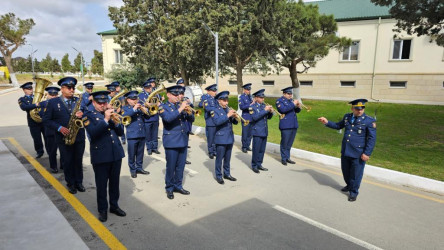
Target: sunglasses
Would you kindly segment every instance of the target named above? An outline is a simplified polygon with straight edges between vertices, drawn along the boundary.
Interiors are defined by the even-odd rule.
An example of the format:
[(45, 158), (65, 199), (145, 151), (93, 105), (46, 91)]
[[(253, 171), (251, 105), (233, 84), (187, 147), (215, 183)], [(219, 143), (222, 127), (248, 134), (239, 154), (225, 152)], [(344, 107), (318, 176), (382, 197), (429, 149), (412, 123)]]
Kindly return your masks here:
[(47, 93), (51, 96), (57, 96), (59, 94), (57, 93)]
[(28, 88), (23, 88), (25, 89), (32, 90), (34, 88), (30, 87), (26, 87)]
[(93, 87), (86, 87), (86, 89), (93, 89)]
[(73, 89), (74, 91), (75, 87), (76, 86), (65, 86), (67, 85), (63, 86), (66, 87), (68, 89)]

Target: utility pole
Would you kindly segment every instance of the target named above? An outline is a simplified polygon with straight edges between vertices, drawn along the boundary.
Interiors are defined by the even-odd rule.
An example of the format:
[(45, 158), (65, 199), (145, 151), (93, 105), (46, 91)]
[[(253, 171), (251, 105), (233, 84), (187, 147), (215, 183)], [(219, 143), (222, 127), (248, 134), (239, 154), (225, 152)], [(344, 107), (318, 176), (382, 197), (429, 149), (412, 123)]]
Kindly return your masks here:
[(214, 36), (215, 40), (215, 59), (216, 73), (215, 71), (216, 85), (218, 89), (218, 78), (219, 74), (218, 57), (218, 32), (214, 33), (205, 22), (202, 22), (202, 23), (207, 30)]
[(81, 57), (81, 63), (80, 68), (82, 76), (82, 80), (83, 92), (85, 91), (85, 86), (83, 84), (85, 83), (84, 80), (83, 63), (84, 65), (83, 60), (83, 54), (82, 52), (77, 50), (76, 48), (72, 47), (73, 49), (79, 53), (80, 53)]
[(33, 82), (36, 76), (34, 70), (34, 56), (33, 58), (34, 53), (38, 51), (38, 49), (34, 50), (33, 49), (33, 45), (31, 44), (26, 44), (30, 46), (31, 46), (31, 51), (32, 51), (30, 55), (31, 57), (32, 72), (33, 80)]

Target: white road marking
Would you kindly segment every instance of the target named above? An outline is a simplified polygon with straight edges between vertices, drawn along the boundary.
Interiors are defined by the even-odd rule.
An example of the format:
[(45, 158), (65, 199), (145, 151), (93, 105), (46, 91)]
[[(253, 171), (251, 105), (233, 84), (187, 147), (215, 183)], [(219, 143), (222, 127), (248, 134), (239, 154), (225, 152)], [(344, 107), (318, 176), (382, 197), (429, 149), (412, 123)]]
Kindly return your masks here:
[(356, 244), (367, 249), (376, 250), (382, 250), (382, 248), (380, 248), (362, 240), (356, 238), (352, 236), (320, 223), (309, 218), (292, 211), (278, 205), (274, 205), (273, 208), (281, 212), (296, 218), (325, 231), (335, 235), (346, 240)]
[[(186, 169), (190, 175), (194, 175), (198, 174), (198, 172), (189, 168), (185, 167), (185, 171)], [(151, 157), (160, 161), (165, 162), (167, 161), (165, 159), (158, 156), (157, 156), (152, 155), (148, 157)]]

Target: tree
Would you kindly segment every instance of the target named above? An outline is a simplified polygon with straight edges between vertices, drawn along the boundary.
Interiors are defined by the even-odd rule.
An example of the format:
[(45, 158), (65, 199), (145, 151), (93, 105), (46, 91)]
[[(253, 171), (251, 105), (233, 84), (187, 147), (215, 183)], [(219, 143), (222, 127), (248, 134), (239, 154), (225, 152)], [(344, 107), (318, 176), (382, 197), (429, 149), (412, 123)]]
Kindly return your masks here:
[(94, 56), (91, 61), (91, 69), (92, 73), (96, 74), (103, 75), (103, 69), (104, 71), (103, 62), (103, 53), (98, 51), (99, 50), (94, 50)]
[[(77, 56), (74, 60), (74, 69), (72, 69), (76, 72), (81, 72), (83, 67), (84, 74), (86, 70), (85, 64), (85, 61), (83, 60), (82, 59), (82, 54), (80, 53), (79, 52)], [(82, 60), (83, 61), (83, 65), (80, 64), (82, 64)]]
[(418, 36), (424, 36), (422, 35), (430, 36), (432, 41), (435, 40), (439, 46), (444, 46), (444, 33), (442, 32), (444, 28), (444, 1), (440, 0), (418, 0), (414, 1), (408, 0), (370, 0), (377, 5), (390, 7), (390, 13), (393, 18), (397, 19), (397, 28), (393, 30), (398, 33), (404, 30), (410, 35), (415, 34)]
[(17, 72), (25, 72), (26, 70), (26, 59), (21, 57), (16, 58), (12, 59), (12, 64), (14, 68)]
[(61, 71), (61, 67), (59, 63), (58, 59), (54, 58), (52, 61), (51, 66), (51, 72), (59, 72)]
[(52, 56), (51, 58), (50, 53), (48, 53), (46, 57), (47, 58), (42, 59), (42, 61), (40, 63), (40, 67), (43, 72), (51, 72), (52, 74), (53, 63)]
[(114, 68), (109, 72), (106, 75), (106, 77), (111, 79), (114, 81), (119, 81), (119, 83), (125, 87), (130, 89), (137, 86), (141, 83), (143, 82), (149, 77), (143, 69), (139, 66), (137, 66), (131, 67), (125, 64), (121, 67)]
[(210, 74), (213, 63), (211, 39), (202, 27), (202, 22), (207, 11), (210, 7), (211, 1), (195, 0), (179, 1), (181, 0), (161, 1), (140, 0), (135, 3), (128, 1), (120, 8), (109, 7), (110, 17), (119, 34), (114, 41), (121, 46), (130, 64), (135, 65), (140, 70), (145, 71), (147, 75), (163, 79), (182, 77), (187, 85), (192, 81), (198, 81), (206, 74)]
[(69, 72), (71, 71), (73, 66), (72, 66), (70, 61), (69, 59), (69, 55), (67, 52), (63, 57), (61, 63), (61, 68), (62, 72)]
[(40, 63), (35, 57), (34, 60), (34, 72), (42, 72), (41, 65), (40, 67)]
[(0, 16), (0, 52), (4, 58), (7, 67), (13, 78), (13, 84), (18, 85), (15, 78), (14, 71), (12, 65), (12, 54), (16, 51), (19, 46), (23, 45), (26, 41), (25, 36), (29, 34), (30, 31), (35, 24), (33, 19), (27, 19), (23, 20), (19, 18), (16, 18), (14, 13), (9, 13)]
[[(301, 1), (297, 2), (285, 1), (280, 1), (279, 10), (273, 22), (273, 30), (274, 42), (273, 47), (267, 52), (269, 56), (269, 61), (277, 67), (275, 68), (285, 67), (289, 70), (295, 98), (300, 100), (299, 89), (299, 82), (296, 74), (305, 72), (308, 68), (316, 65), (316, 62), (328, 55), (329, 51), (333, 48), (340, 49), (351, 44), (351, 40), (345, 38), (337, 37), (335, 33), (337, 30), (337, 25), (332, 15), (323, 15), (319, 14), (318, 5), (305, 4)], [(297, 70), (298, 64), (302, 64), (305, 69), (301, 71)]]

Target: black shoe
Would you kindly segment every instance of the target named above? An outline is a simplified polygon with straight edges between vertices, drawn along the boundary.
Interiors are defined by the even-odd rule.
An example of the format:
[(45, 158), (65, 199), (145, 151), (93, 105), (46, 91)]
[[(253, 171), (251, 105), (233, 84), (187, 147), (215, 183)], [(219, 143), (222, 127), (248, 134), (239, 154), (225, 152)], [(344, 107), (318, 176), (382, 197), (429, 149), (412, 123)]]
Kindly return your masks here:
[(151, 173), (148, 171), (146, 171), (142, 169), (143, 170), (136, 170), (136, 174), (142, 174), (147, 175)]
[(252, 172), (259, 173), (261, 172), (257, 169), (251, 169), (254, 171)]
[(248, 146), (247, 151), (251, 151), (253, 150), (249, 147)]
[(38, 153), (36, 156), (37, 159), (42, 157), (44, 153)]
[(51, 168), (51, 172), (54, 173), (58, 173), (58, 169), (56, 168)]
[(287, 161), (281, 161), (282, 165), (286, 165), (285, 166), (287, 165)]
[(190, 193), (190, 192), (182, 188), (183, 189), (177, 189), (173, 191), (179, 193), (180, 193), (184, 195), (189, 195)]
[(257, 168), (259, 169), (258, 170), (264, 171), (268, 171), (268, 169), (261, 166)]
[(349, 192), (350, 190), (348, 186), (346, 186), (342, 188), (341, 191), (344, 192)]
[(77, 192), (77, 190), (74, 185), (67, 185), (68, 189), (68, 191), (72, 194), (76, 194)]
[(187, 160), (186, 161), (185, 163), (187, 164), (191, 164), (191, 162)]
[(160, 138), (158, 135), (157, 139), (159, 140)]
[(238, 179), (235, 178), (230, 175), (231, 176), (225, 176), (224, 174), (223, 178), (226, 179), (227, 179), (231, 181), (235, 181)]
[(187, 146), (187, 148), (192, 148), (189, 146)]
[(192, 132), (189, 132), (190, 135), (196, 135)]
[(357, 197), (357, 196), (352, 197), (351, 194), (348, 198), (348, 201), (352, 202), (356, 201)]
[(116, 214), (118, 216), (122, 217), (126, 216), (126, 214), (123, 210), (118, 207), (116, 208), (110, 208), (110, 213)]
[(99, 212), (99, 218), (98, 216), (99, 221), (104, 222), (108, 221), (107, 220), (107, 212)]
[(246, 148), (242, 148), (242, 151), (243, 153), (247, 153), (247, 149)]
[(214, 159), (214, 155), (212, 154), (210, 154), (209, 157), (210, 159)]
[(152, 155), (152, 151), (148, 151), (148, 155)]
[(174, 199), (174, 195), (173, 192), (169, 191), (171, 192), (167, 191), (167, 198), (170, 199)]
[(137, 178), (137, 173), (131, 173), (131, 177), (133, 178)]
[(220, 184), (224, 184), (224, 180), (221, 178), (216, 178), (216, 181)]
[(84, 184), (76, 184), (75, 187), (79, 192), (85, 192), (86, 189), (85, 188), (83, 185)]
[(156, 149), (157, 150), (153, 150), (154, 153), (159, 154), (161, 153)]
[(291, 164), (295, 164), (295, 162), (290, 159), (286, 159), (288, 160), (286, 162)]

